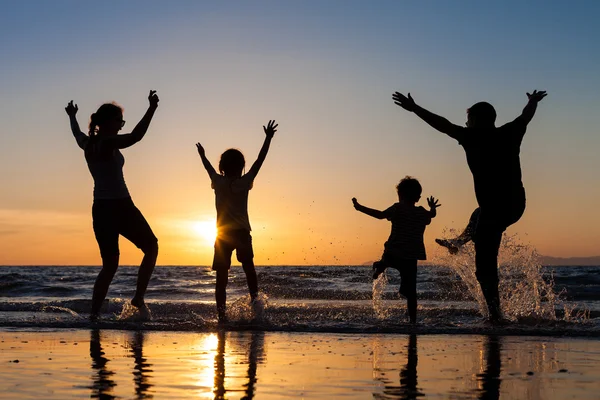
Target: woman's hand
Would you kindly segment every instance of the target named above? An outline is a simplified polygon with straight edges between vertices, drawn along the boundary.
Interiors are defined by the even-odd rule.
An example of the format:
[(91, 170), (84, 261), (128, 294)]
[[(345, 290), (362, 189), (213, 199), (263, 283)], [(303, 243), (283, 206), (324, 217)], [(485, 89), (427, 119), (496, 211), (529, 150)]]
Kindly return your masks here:
[(65, 108), (66, 113), (70, 116), (68, 117), (75, 117), (76, 114), (78, 110), (78, 108), (77, 104), (74, 104), (72, 99)]

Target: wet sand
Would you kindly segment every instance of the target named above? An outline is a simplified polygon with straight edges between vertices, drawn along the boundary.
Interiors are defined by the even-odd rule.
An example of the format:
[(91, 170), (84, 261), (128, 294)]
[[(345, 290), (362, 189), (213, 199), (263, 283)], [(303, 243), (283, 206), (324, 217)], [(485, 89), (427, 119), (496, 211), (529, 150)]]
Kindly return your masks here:
[(0, 399), (141, 398), (271, 399), (294, 398), (319, 399), (363, 399), (367, 398), (402, 399), (423, 396), (436, 398), (487, 399), (507, 398), (514, 399), (597, 399), (600, 392), (600, 340), (584, 338), (461, 335), (431, 335), (241, 332), (201, 333), (178, 332), (96, 330), (71, 330), (33, 331), (0, 329)]

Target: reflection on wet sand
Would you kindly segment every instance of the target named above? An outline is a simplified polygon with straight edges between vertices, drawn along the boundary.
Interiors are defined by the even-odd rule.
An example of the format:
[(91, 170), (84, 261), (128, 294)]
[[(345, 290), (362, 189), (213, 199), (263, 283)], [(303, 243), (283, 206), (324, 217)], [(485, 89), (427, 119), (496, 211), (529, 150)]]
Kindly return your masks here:
[(143, 355), (144, 333), (143, 331), (135, 331), (128, 340), (132, 358), (134, 358), (134, 363), (133, 378), (135, 389), (136, 399), (145, 399), (154, 397), (148, 393), (149, 390), (153, 385), (149, 383), (149, 375), (152, 371), (150, 368), (151, 366)]
[[(400, 399), (405, 400), (414, 399), (425, 395), (418, 389), (417, 368), (418, 364), (417, 341), (417, 335), (412, 334), (407, 337), (408, 341), (406, 346), (407, 352), (406, 364), (401, 369), (399, 373), (400, 379), (400, 387), (380, 377), (378, 379), (385, 383), (381, 394), (377, 392), (373, 393), (373, 398), (378, 399)], [(377, 372), (377, 367), (375, 367), (375, 372)]]
[(485, 371), (477, 376), (481, 383), (479, 399), (492, 400), (497, 400), (500, 396), (500, 387), (501, 381), (500, 377), (501, 367), (501, 338), (497, 336), (487, 336), (485, 342), (486, 364)]
[[(264, 355), (264, 332), (252, 332), (248, 349), (247, 363), (248, 367), (246, 375), (243, 380), (247, 381), (241, 386), (244, 388), (244, 395), (242, 399), (250, 400), (254, 398), (255, 394), (257, 379), (257, 365), (263, 361)], [(214, 388), (213, 392), (215, 400), (226, 399), (227, 390), (225, 382), (226, 371), (225, 370), (227, 333), (220, 331), (217, 335), (218, 342), (214, 362)], [(231, 387), (238, 388), (238, 382), (231, 382)], [(237, 362), (243, 364), (243, 360)]]
[(100, 340), (101, 336), (99, 330), (91, 330), (90, 347), (90, 356), (92, 360), (92, 370), (96, 373), (92, 378), (92, 385), (90, 388), (92, 389), (91, 398), (107, 399), (113, 399), (116, 397), (110, 393), (116, 385), (115, 381), (111, 378), (114, 372), (107, 369), (108, 359), (104, 356), (105, 354), (102, 349)]

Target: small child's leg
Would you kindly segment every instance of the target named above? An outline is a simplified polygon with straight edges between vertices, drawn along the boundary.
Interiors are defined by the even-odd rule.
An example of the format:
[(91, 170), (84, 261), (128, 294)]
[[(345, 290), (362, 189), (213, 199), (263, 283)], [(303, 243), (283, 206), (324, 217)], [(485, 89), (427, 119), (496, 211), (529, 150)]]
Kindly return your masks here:
[(381, 274), (383, 274), (388, 267), (388, 264), (386, 260), (386, 256), (385, 251), (384, 253), (381, 260), (374, 262), (374, 263), (372, 267), (372, 276), (373, 280), (374, 280), (378, 279)]
[(216, 275), (216, 286), (215, 295), (217, 307), (218, 317), (219, 322), (224, 322), (226, 319), (226, 288), (228, 281), (228, 269), (225, 268), (217, 270)]
[(401, 284), (399, 292), (407, 299), (407, 306), (410, 323), (416, 323), (417, 311), (417, 294), (416, 290), (417, 280), (417, 260), (407, 259), (403, 259), (398, 261), (398, 266), (401, 276)]
[(463, 231), (458, 237), (451, 239), (435, 239), (436, 243), (442, 246), (447, 248), (450, 254), (456, 254), (460, 249), (463, 245), (474, 239), (473, 238), (475, 231), (479, 218), (480, 212), (480, 208), (476, 208), (472, 214), (469, 220), (468, 224)]
[(253, 260), (254, 254), (253, 255), (252, 238), (249, 231), (244, 230), (236, 231), (236, 256), (239, 262), (241, 263), (246, 276), (249, 291), (252, 301), (256, 299), (258, 294), (258, 287), (257, 276)]

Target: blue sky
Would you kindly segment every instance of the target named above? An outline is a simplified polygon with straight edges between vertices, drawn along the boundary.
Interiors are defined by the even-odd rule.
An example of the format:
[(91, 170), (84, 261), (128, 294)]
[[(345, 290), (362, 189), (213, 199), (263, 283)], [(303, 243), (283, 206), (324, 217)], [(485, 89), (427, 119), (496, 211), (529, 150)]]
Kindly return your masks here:
[[(79, 104), (81, 126), (102, 102), (115, 100), (125, 107), (126, 130), (132, 128), (145, 110), (147, 90), (157, 89), (162, 100), (149, 134), (140, 145), (127, 151), (126, 178), (134, 199), (150, 220), (165, 221), (206, 218), (214, 213), (213, 197), (192, 145), (201, 140), (214, 163), (226, 147), (241, 147), (251, 160), (262, 143), (261, 126), (274, 117), (281, 127), (251, 198), (251, 215), (290, 256), (279, 262), (306, 258), (308, 263), (331, 260), (317, 260), (303, 236), (304, 228), (321, 241), (358, 231), (363, 253), (340, 248), (332, 250), (347, 263), (358, 263), (376, 257), (390, 228), (355, 214), (348, 199), (355, 196), (374, 208), (385, 208), (395, 201), (394, 184), (407, 173), (421, 179), (426, 194), (437, 195), (444, 205), (426, 237), (428, 246), (447, 227), (459, 228), (475, 206), (471, 177), (461, 148), (391, 102), (393, 91), (411, 92), (418, 103), (462, 125), (467, 107), (484, 99), (496, 106), (499, 124), (513, 119), (526, 103), (525, 92), (540, 88), (549, 91), (530, 127), (522, 148), (523, 177), (528, 194), (528, 211), (513, 229), (545, 254), (559, 256), (594, 255), (600, 236), (600, 214), (595, 208), (600, 199), (597, 171), (598, 130), (600, 50), (599, 3), (593, 1), (563, 2), (400, 1), (158, 2), (124, 2), (29, 1), (4, 3), (0, 19), (0, 46), (3, 68), (0, 78), (0, 186), (0, 221), (6, 232), (18, 232), (1, 252), (14, 253), (34, 236), (51, 238), (53, 229), (66, 232), (57, 241), (68, 243), (81, 239), (86, 246), (77, 260), (92, 260), (98, 255), (88, 222), (92, 183), (80, 152), (74, 146), (63, 109), (71, 98)], [(183, 239), (158, 222), (153, 222), (176, 263)], [(29, 251), (0, 262), (27, 262)], [(73, 229), (61, 225), (62, 218), (74, 218)], [(22, 213), (41, 213), (26, 223)], [(38, 254), (50, 257), (51, 251), (40, 248)], [(65, 253), (65, 264), (76, 258)], [(198, 259), (209, 258), (210, 247)]]

